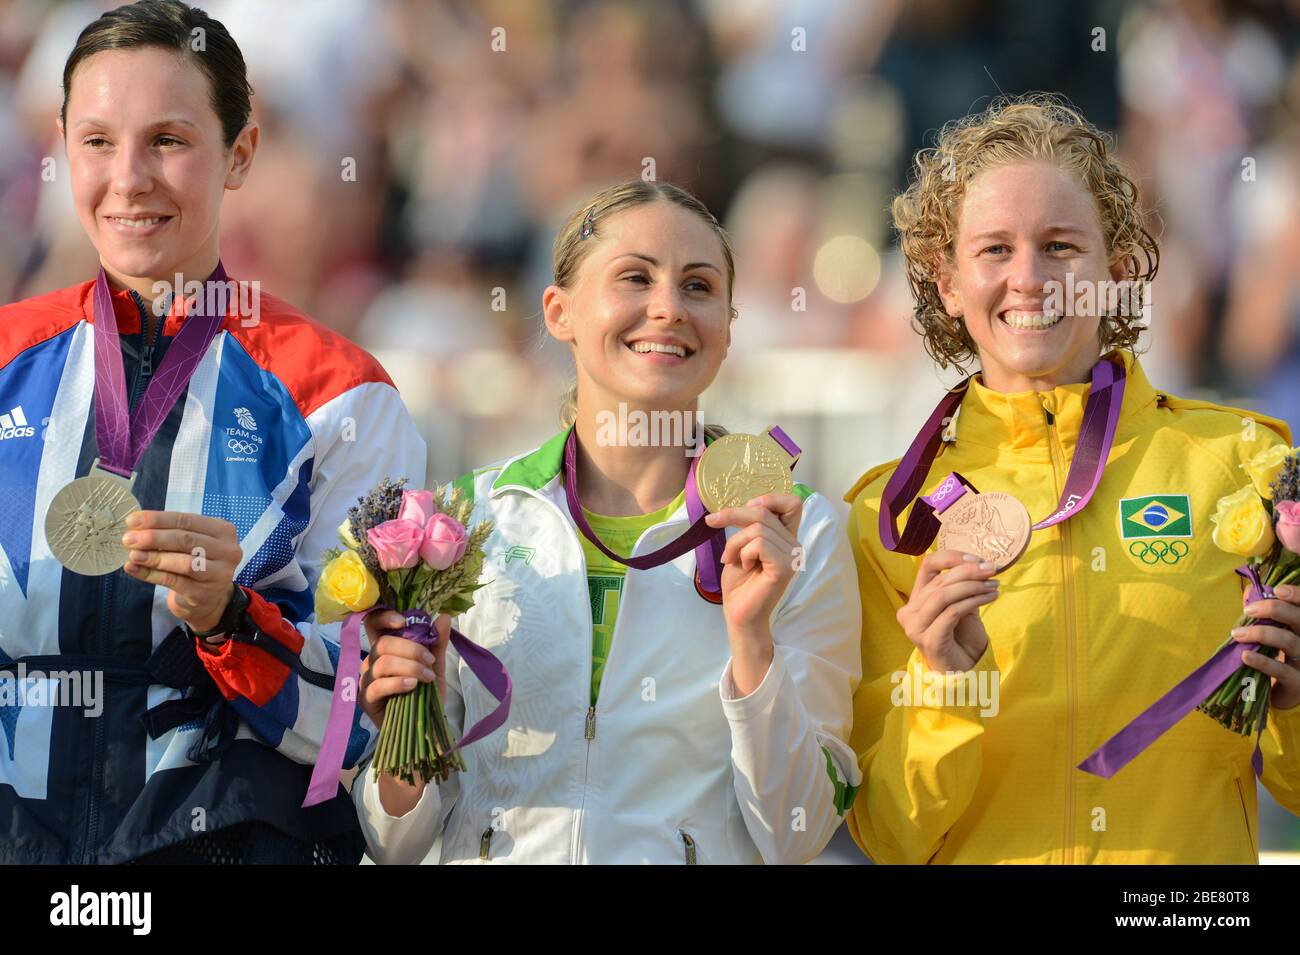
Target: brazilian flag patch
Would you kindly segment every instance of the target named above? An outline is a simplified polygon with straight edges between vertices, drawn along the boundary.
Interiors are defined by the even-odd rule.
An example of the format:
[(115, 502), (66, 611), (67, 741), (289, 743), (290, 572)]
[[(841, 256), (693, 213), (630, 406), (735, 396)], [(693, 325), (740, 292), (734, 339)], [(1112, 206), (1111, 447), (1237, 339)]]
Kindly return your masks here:
[(1122, 499), (1120, 505), (1121, 539), (1160, 538), (1188, 538), (1193, 536), (1192, 514), (1189, 496), (1185, 494), (1158, 494), (1146, 496)]

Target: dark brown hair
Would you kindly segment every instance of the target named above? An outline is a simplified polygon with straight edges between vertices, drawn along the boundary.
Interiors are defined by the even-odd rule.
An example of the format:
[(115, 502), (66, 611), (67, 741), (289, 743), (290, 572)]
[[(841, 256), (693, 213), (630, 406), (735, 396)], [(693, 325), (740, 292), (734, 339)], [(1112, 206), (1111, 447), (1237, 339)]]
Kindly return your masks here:
[[(75, 70), (85, 59), (99, 52), (153, 46), (190, 56), (209, 81), (211, 106), (221, 122), (225, 147), (229, 149), (249, 120), (253, 90), (247, 81), (245, 62), (238, 46), (222, 23), (208, 16), (207, 12), (177, 0), (139, 0), (106, 12), (83, 30), (65, 64), (63, 75), (63, 101), (60, 114), (65, 127), (68, 98)], [(201, 49), (195, 49), (195, 41), (202, 38)]]

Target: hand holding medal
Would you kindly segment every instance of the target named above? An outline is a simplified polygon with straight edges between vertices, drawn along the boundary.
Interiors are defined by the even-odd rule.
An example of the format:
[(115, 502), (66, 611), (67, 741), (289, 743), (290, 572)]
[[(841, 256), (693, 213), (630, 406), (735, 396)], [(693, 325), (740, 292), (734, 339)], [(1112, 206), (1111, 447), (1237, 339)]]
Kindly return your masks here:
[(908, 603), (898, 610), (897, 617), (909, 639), (920, 651), (928, 669), (938, 673), (963, 672), (972, 669), (988, 649), (988, 636), (979, 614), (981, 608), (993, 602), (999, 594), (997, 580), (990, 579), (998, 570), (997, 565), (972, 554), (951, 550), (941, 550), (925, 557), (922, 561)]
[(799, 556), (797, 535), (802, 513), (802, 501), (792, 493), (769, 493), (749, 500), (742, 506), (725, 508), (708, 514), (705, 519), (709, 526), (716, 528), (735, 527), (740, 529), (728, 539), (722, 554), (721, 586), (723, 611), (730, 634), (770, 640), (768, 625), (771, 613), (793, 577)]
[(137, 510), (125, 518), (126, 531), (119, 543), (129, 549), (124, 570), (136, 580), (165, 587), (170, 591), (167, 600), (169, 610), (192, 630), (202, 632), (216, 628), (232, 596), (232, 583), (243, 556), (235, 526), (228, 521), (215, 517), (177, 512)]

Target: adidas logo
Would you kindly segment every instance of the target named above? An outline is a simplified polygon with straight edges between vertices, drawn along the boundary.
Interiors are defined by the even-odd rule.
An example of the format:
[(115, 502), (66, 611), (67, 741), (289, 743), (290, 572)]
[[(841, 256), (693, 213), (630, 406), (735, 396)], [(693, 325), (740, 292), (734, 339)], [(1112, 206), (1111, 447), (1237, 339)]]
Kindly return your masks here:
[(27, 421), (21, 406), (17, 406), (6, 414), (0, 414), (0, 440), (29, 437), (34, 436), (35, 430)]

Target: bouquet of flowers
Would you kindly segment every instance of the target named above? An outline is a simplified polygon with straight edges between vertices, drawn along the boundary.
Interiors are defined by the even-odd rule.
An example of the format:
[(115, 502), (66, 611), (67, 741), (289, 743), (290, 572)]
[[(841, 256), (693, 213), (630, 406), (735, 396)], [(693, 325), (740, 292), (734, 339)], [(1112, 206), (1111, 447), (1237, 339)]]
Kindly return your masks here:
[[(437, 639), (431, 628), (433, 618), (441, 613), (458, 614), (471, 608), (484, 562), (483, 544), (492, 531), (492, 521), (484, 521), (466, 530), (473, 503), (461, 491), (441, 486), (432, 491), (404, 491), (405, 480), (385, 480), (352, 507), (337, 531), (342, 547), (328, 550), (315, 597), (317, 620), (327, 624), (370, 609), (393, 608), (408, 618), (401, 635), (430, 647)], [(430, 681), (388, 701), (373, 762), (376, 775), (387, 772), (412, 784), (417, 773), (425, 780), (445, 780), (452, 771), (466, 768), (448, 725), (436, 683)]]
[[(1277, 446), (1257, 455), (1243, 466), (1253, 482), (1219, 501), (1211, 519), (1215, 525), (1213, 540), (1220, 549), (1248, 559), (1239, 572), (1251, 581), (1250, 599), (1257, 600), (1279, 584), (1300, 584), (1300, 449)], [(1196, 707), (1233, 731), (1248, 736), (1264, 726), (1272, 680), (1244, 663)], [(1261, 645), (1257, 652), (1274, 659), (1279, 650)], [(1244, 626), (1267, 622), (1243, 616), (1236, 626)]]

